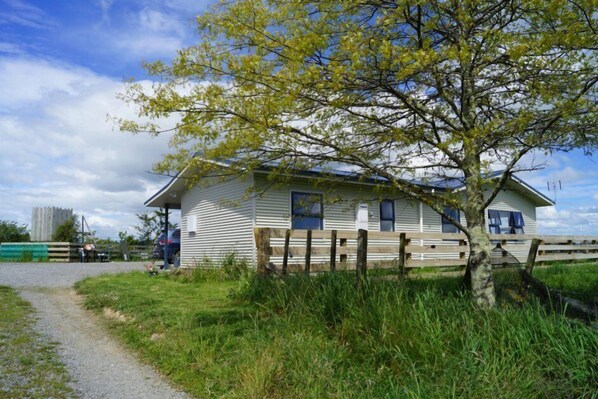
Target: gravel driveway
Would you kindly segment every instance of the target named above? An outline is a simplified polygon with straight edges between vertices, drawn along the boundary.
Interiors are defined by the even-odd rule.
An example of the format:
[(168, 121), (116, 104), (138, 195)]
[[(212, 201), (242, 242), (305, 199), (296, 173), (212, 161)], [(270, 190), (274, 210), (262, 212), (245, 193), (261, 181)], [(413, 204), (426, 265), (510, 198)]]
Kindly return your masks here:
[(40, 333), (59, 343), (58, 353), (74, 380), (73, 388), (78, 395), (85, 398), (187, 398), (185, 394), (173, 388), (150, 367), (142, 364), (113, 338), (94, 315), (81, 307), (81, 298), (77, 296), (72, 287), (75, 282), (89, 276), (143, 269), (142, 263), (112, 263), (0, 263), (0, 285), (7, 285), (17, 289), (21, 296), (28, 301), (36, 308), (38, 315), (37, 327)]

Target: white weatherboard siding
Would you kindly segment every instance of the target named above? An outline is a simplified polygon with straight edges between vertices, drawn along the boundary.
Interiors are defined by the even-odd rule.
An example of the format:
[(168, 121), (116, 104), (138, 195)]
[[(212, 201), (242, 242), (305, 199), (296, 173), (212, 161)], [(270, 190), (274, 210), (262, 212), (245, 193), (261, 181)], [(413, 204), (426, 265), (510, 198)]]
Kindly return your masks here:
[[(509, 188), (500, 191), (487, 209), (509, 211), (521, 211), (525, 224), (524, 229), (524, 233), (534, 235), (537, 233), (536, 215), (536, 207), (532, 202), (518, 192)], [(529, 241), (524, 243), (519, 243), (520, 248), (511, 249), (508, 251), (521, 262), (525, 262), (529, 251)], [(509, 234), (505, 234), (505, 239), (508, 239)], [(486, 220), (488, 220), (487, 210), (486, 211)], [(488, 221), (487, 222), (487, 229), (488, 227)]]
[[(380, 231), (379, 198), (395, 200), (395, 230), (399, 232), (441, 232), (441, 217), (429, 207), (395, 194), (388, 193), (380, 195), (373, 187), (365, 184), (337, 183), (329, 196), (325, 191), (331, 192), (328, 187), (321, 189), (313, 185), (308, 178), (297, 178), (287, 185), (273, 187), (264, 173), (255, 173), (252, 177), (194, 187), (182, 196), (181, 215), (182, 265), (189, 268), (205, 257), (217, 259), (233, 251), (250, 260), (255, 261), (255, 245), (252, 227), (291, 228), (291, 191), (324, 194), (324, 229), (355, 230), (356, 208), (359, 203), (368, 203), (368, 230)], [(489, 209), (523, 212), (526, 234), (536, 234), (536, 208), (532, 201), (517, 191), (508, 187), (497, 195)], [(454, 258), (458, 254), (419, 254), (413, 258)], [(243, 199), (248, 189), (254, 186), (259, 195), (251, 199)], [(392, 259), (396, 254), (372, 254), (369, 259)], [(452, 241), (426, 240), (423, 244), (454, 245)], [(187, 223), (195, 215), (196, 232), (187, 231)], [(396, 245), (398, 254), (398, 239), (383, 243), (378, 241), (377, 245), (391, 246)], [(528, 250), (523, 248), (512, 253), (521, 259)], [(329, 246), (325, 241), (314, 239), (313, 246)], [(272, 239), (272, 245), (282, 247), (283, 239)], [(328, 261), (325, 257), (312, 257), (313, 262)], [(461, 212), (461, 220), (465, 223), (465, 216)], [(298, 257), (290, 261), (303, 262)], [(281, 259), (273, 258), (274, 263), (279, 263)], [(298, 239), (293, 245), (302, 245)], [(349, 255), (349, 261), (354, 260), (354, 256)]]
[(395, 200), (395, 230), (401, 232), (419, 232), (420, 228), (419, 217), (419, 205), (416, 201), (400, 198)]
[[(239, 256), (254, 261), (253, 214), (253, 204), (251, 199), (242, 199), (252, 184), (251, 178), (242, 180), (238, 179), (222, 182), (204, 183), (195, 187), (183, 194), (181, 202), (181, 262), (184, 267), (192, 267), (205, 257), (216, 260), (233, 251)], [(187, 216), (196, 215), (196, 232), (189, 232), (187, 228)]]
[[(368, 225), (370, 230), (379, 230), (377, 211), (373, 211), (378, 202), (369, 200), (374, 197), (369, 186), (345, 184), (339, 184), (334, 191), (334, 198), (324, 198), (324, 229), (355, 230), (356, 205), (361, 202), (368, 202)], [(291, 192), (324, 193), (325, 189), (320, 189), (312, 184), (306, 179), (298, 178), (287, 186), (270, 188), (260, 196), (256, 197), (256, 226), (280, 228), (291, 228)], [(255, 173), (255, 185), (259, 192), (271, 184), (263, 174)], [(326, 202), (331, 200), (335, 203)]]
[[(355, 230), (356, 208), (359, 203), (368, 203), (368, 230), (379, 231), (379, 216), (378, 201), (373, 199), (377, 197), (373, 192), (371, 186), (347, 183), (341, 184), (336, 183), (332, 197), (325, 195), (324, 204), (324, 229), (349, 230)], [(262, 196), (255, 198), (256, 216), (256, 226), (261, 227), (291, 228), (291, 192), (321, 193), (326, 195), (325, 191), (330, 187), (320, 189), (305, 178), (298, 178), (286, 186), (269, 188)], [(256, 187), (259, 191), (271, 185), (264, 174), (256, 173), (255, 178)], [(328, 247), (328, 243), (313, 239), (313, 247), (323, 246)], [(273, 239), (271, 244), (276, 246), (283, 245), (283, 239)], [(313, 262), (327, 261), (327, 257), (312, 257)], [(295, 245), (301, 245), (301, 240), (296, 240)], [(273, 262), (279, 262), (278, 258), (274, 257)], [(351, 255), (348, 260), (353, 260)]]

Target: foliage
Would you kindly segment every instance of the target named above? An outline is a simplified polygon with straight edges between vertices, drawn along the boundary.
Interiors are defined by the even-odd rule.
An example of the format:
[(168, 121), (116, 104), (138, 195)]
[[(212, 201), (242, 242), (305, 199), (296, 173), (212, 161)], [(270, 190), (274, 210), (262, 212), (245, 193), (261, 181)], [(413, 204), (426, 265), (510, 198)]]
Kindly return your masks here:
[[(311, 278), (300, 276), (284, 279), (247, 279), (242, 283), (201, 279), (191, 284), (165, 275), (150, 278), (141, 273), (91, 278), (77, 284), (77, 289), (86, 296), (85, 305), (100, 313), (106, 308), (117, 309), (127, 317), (127, 322), (110, 320), (111, 329), (178, 384), (198, 397), (307, 398), (361, 397), (368, 398), (496, 397), (500, 398), (591, 397), (598, 387), (598, 335), (586, 326), (570, 321), (558, 314), (549, 314), (534, 300), (520, 307), (507, 305), (485, 312), (471, 312), (475, 305), (469, 296), (458, 291), (459, 281), (453, 278), (417, 280), (400, 283), (381, 280), (368, 281), (366, 297), (355, 290), (352, 274), (335, 273)], [(236, 286), (237, 297), (232, 299), (227, 293)]]
[(10, 221), (0, 220), (0, 242), (30, 242), (30, 235), (28, 231), (27, 226), (23, 225), (19, 226), (16, 222)]
[(237, 280), (248, 275), (249, 271), (249, 263), (246, 258), (241, 258), (234, 252), (230, 252), (224, 256), (220, 262), (220, 267), (225, 277), (232, 280)]
[(57, 227), (54, 233), (53, 232), (52, 240), (58, 242), (78, 242), (80, 237), (81, 226), (80, 225), (79, 219), (75, 214), (66, 221)]
[(240, 280), (245, 278), (250, 275), (248, 259), (239, 257), (235, 251), (224, 254), (217, 262), (209, 258), (205, 258), (195, 263), (194, 267), (190, 270), (184, 270), (179, 268), (176, 273), (170, 275), (181, 282), (196, 283), (206, 281)]
[(0, 350), (0, 397), (5, 398), (73, 398), (77, 396), (69, 386), (69, 376), (64, 366), (59, 360), (55, 350), (55, 344), (49, 342), (35, 332), (34, 327), (33, 309), (30, 304), (25, 301), (11, 289), (0, 285), (0, 339), (2, 350)]
[[(190, 183), (210, 173), (222, 176), (220, 163), (202, 160), (231, 159), (230, 171), (244, 174), (267, 166), (276, 181), (291, 178), (289, 170), (318, 168), (326, 172), (339, 163), (363, 178), (374, 177), (392, 192), (387, 197), (409, 196), (442, 213), (445, 206), (465, 211), (467, 227), (451, 216), (446, 218), (467, 234), (471, 245), (470, 268), (476, 300), (485, 306), (494, 303), (489, 257), (490, 245), (483, 212), (515, 172), (541, 167), (528, 154), (584, 148), (588, 153), (598, 146), (596, 95), (597, 10), (595, 1), (530, 0), (476, 1), (466, 0), (400, 1), (388, 2), (352, 0), (287, 1), (281, 0), (244, 0), (232, 2), (222, 1), (198, 18), (199, 44), (181, 50), (169, 66), (160, 61), (147, 66), (148, 72), (164, 81), (147, 89), (134, 82), (121, 97), (140, 106), (139, 115), (151, 118), (147, 125), (120, 119), (121, 130), (159, 134), (161, 118), (179, 117), (171, 142), (175, 150), (156, 166), (160, 172), (185, 170)], [(426, 185), (449, 181), (463, 183), (465, 190), (430, 190)], [(330, 180), (355, 179), (354, 173), (323, 176)], [(191, 157), (199, 151), (203, 158)], [(334, 183), (324, 186), (332, 191)], [(494, 176), (495, 168), (503, 170)]]
[(140, 241), (136, 239), (133, 235), (130, 234), (126, 231), (121, 231), (118, 233), (120, 242), (125, 242), (129, 245), (135, 245), (140, 244)]
[[(161, 208), (151, 212), (145, 212), (137, 214), (136, 215), (139, 220), (139, 224), (132, 227), (138, 232), (138, 242), (143, 243), (154, 241), (160, 234), (163, 230), (164, 222), (166, 212)], [(169, 228), (175, 228), (178, 226), (169, 221)]]

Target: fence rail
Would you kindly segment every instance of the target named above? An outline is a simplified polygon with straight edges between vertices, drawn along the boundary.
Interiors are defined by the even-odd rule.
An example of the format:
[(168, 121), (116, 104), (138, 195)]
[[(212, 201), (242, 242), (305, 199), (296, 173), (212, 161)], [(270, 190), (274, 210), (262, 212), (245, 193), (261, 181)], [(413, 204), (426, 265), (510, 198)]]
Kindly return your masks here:
[[(78, 243), (60, 242), (24, 242), (22, 243), (2, 243), (0, 246), (0, 259), (4, 261), (39, 261), (62, 262), (77, 262), (81, 261), (80, 250), (82, 246)], [(153, 245), (132, 245), (127, 247), (128, 260), (133, 259), (149, 259), (152, 255)], [(95, 250), (96, 254), (103, 253), (109, 254), (112, 257), (124, 258), (122, 248), (117, 245), (112, 246), (108, 245), (97, 245)]]
[[(297, 230), (259, 227), (254, 229), (257, 251), (257, 268), (259, 273), (265, 273), (269, 270), (274, 270), (283, 274), (301, 272), (309, 273), (331, 270), (351, 270), (369, 267), (381, 269), (388, 268), (398, 268), (404, 271), (424, 267), (462, 267), (467, 264), (469, 253), (467, 237), (463, 234), (404, 232), (382, 232), (343, 230)], [(524, 264), (530, 255), (530, 249), (536, 248), (534, 254), (534, 262), (590, 260), (598, 260), (598, 236), (501, 235), (497, 234), (490, 234), (490, 238), (494, 245), (500, 244), (493, 253), (493, 264)], [(532, 246), (534, 240), (536, 245)]]

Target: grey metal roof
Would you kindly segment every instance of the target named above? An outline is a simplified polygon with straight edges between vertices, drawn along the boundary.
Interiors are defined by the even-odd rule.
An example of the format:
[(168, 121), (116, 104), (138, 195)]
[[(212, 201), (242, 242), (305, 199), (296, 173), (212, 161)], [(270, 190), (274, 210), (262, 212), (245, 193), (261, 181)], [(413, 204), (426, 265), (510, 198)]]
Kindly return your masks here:
[[(180, 209), (180, 198), (185, 190), (185, 185), (182, 176), (186, 170), (186, 168), (176, 175), (161, 189), (144, 203), (145, 206), (152, 207), (164, 207), (167, 203), (170, 209)], [(297, 176), (305, 176), (305, 177), (326, 175), (340, 178), (346, 181), (357, 183), (382, 184), (388, 183), (388, 179), (378, 176), (369, 176), (365, 178), (357, 172), (347, 170), (316, 167), (306, 170), (298, 170), (294, 172)], [(425, 188), (440, 190), (462, 190), (465, 186), (463, 180), (458, 178), (448, 178), (435, 181), (426, 182), (422, 181), (412, 181), (410, 182)], [(519, 191), (523, 194), (534, 199), (539, 206), (552, 206), (555, 202), (516, 176), (512, 175), (510, 177), (511, 181), (521, 186)], [(255, 171), (267, 173), (278, 165), (274, 163), (267, 163)], [(491, 173), (485, 178), (494, 179), (498, 179), (504, 171), (500, 170)], [(224, 167), (230, 166), (233, 160), (218, 160), (213, 161)]]

